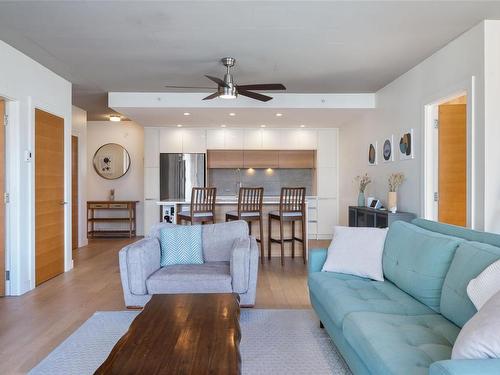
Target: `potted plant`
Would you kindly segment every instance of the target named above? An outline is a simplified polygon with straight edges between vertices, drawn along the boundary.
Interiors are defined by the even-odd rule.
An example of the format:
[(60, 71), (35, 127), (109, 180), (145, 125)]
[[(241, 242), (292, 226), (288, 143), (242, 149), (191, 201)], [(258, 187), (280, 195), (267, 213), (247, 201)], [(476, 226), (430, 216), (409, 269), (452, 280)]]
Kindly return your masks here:
[(357, 181), (359, 190), (358, 199), (358, 206), (363, 207), (365, 206), (365, 197), (364, 193), (366, 188), (368, 184), (372, 182), (370, 178), (366, 172), (364, 176), (358, 176), (354, 179)]
[(390, 212), (395, 213), (397, 210), (397, 193), (398, 189), (404, 181), (405, 177), (403, 173), (397, 172), (399, 173), (393, 173), (389, 176), (388, 180), (389, 190), (388, 194), (387, 207)]

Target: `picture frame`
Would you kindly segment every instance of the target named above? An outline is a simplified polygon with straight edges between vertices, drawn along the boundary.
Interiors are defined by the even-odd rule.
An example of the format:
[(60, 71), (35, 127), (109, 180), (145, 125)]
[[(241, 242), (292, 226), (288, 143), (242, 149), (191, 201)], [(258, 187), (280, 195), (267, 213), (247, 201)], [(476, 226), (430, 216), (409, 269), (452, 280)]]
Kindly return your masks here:
[(377, 165), (378, 161), (378, 145), (377, 141), (370, 143), (368, 147), (368, 165), (373, 166)]
[(382, 143), (382, 151), (381, 149), (382, 157), (382, 161), (386, 163), (394, 161), (394, 135), (390, 135), (389, 137), (386, 137)]
[(414, 132), (412, 128), (402, 132), (398, 142), (398, 151), (400, 160), (409, 160), (414, 159)]

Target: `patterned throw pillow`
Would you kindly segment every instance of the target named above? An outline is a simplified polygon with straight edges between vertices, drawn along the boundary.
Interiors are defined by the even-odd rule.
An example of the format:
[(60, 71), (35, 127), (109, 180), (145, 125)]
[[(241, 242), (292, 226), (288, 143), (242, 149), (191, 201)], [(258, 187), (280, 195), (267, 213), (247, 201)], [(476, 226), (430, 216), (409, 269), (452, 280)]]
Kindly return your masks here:
[(182, 225), (164, 227), (160, 232), (161, 258), (160, 263), (162, 267), (170, 265), (181, 264), (203, 264), (202, 235), (202, 230), (201, 225), (186, 226)]

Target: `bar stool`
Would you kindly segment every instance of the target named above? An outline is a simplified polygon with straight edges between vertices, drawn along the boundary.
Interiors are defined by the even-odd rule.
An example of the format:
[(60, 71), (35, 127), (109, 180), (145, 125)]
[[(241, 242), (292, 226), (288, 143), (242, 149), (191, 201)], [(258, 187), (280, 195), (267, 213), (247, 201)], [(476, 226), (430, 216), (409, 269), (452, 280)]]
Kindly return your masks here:
[[(279, 211), (272, 211), (269, 213), (268, 230), (268, 258), (271, 259), (271, 249), (272, 243), (280, 243), (281, 247), (281, 265), (284, 266), (284, 242), (292, 242), (292, 258), (295, 258), (295, 241), (301, 242), (303, 246), (303, 255), (304, 265), (306, 262), (306, 224), (305, 220), (306, 216), (305, 207), (305, 194), (306, 190), (304, 187), (294, 188), (283, 187), (281, 190)], [(272, 238), (272, 220), (276, 220), (279, 221), (280, 227), (279, 233), (280, 235), (279, 239)], [(292, 226), (292, 238), (284, 239), (284, 222), (291, 222)], [(295, 237), (295, 222), (300, 220), (302, 229), (302, 238)]]
[(263, 265), (264, 257), (263, 224), (262, 209), (264, 188), (240, 188), (239, 191), (237, 211), (231, 211), (226, 213), (226, 221), (243, 220), (247, 222), (249, 227), (249, 233), (251, 236), (252, 228), (252, 222), (259, 221), (260, 237), (257, 241), (260, 245), (261, 255), (261, 262)]
[(177, 213), (177, 223), (181, 225), (183, 220), (192, 223), (215, 223), (215, 210), (216, 192), (216, 188), (201, 188), (196, 187), (192, 188), (191, 203), (189, 210), (183, 211)]

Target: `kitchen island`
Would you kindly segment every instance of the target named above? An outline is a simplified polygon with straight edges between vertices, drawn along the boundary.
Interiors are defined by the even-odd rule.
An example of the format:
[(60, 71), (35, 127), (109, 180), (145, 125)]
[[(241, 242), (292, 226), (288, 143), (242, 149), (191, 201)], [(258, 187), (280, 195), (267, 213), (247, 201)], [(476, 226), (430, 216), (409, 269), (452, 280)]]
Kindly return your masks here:
[[(176, 223), (176, 213), (185, 210), (189, 210), (190, 201), (180, 200), (164, 200), (156, 202), (161, 208), (161, 220)], [(265, 196), (263, 199), (263, 222), (264, 242), (263, 240), (266, 258), (268, 253), (268, 216), (269, 212), (279, 210), (280, 196)], [(238, 198), (235, 196), (220, 196), (216, 198), (215, 223), (225, 222), (225, 216), (228, 211), (237, 211), (237, 206)], [(308, 238), (309, 229), (310, 225), (315, 225), (315, 220), (309, 221), (308, 218), (311, 211), (316, 209), (315, 204), (309, 204), (316, 201), (316, 197), (310, 196), (306, 196), (306, 238)], [(280, 245), (275, 243), (272, 246), (271, 257), (280, 257)], [(273, 238), (279, 238), (279, 226), (277, 222), (273, 222), (272, 235)], [(285, 223), (284, 228), (285, 238), (291, 238), (291, 223)], [(295, 248), (295, 256), (301, 258), (302, 256), (302, 246), (297, 242)], [(254, 222), (252, 228), (252, 235), (258, 237), (259, 229), (258, 222)], [(291, 256), (291, 242), (285, 243), (285, 256)], [(296, 235), (303, 237), (298, 223), (296, 223)], [(307, 240), (306, 242), (306, 257), (307, 255)]]

